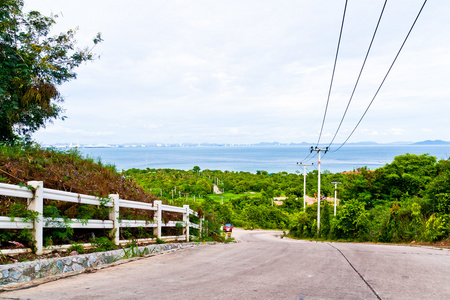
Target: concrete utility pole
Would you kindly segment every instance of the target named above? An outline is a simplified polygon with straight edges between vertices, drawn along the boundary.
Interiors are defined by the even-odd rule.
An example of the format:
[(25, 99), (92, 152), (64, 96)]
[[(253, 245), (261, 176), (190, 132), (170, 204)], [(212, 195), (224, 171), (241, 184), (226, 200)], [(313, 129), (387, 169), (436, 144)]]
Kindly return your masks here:
[(304, 167), (304, 190), (303, 197), (304, 201), (304, 205), (303, 207), (305, 211), (306, 208), (306, 166), (313, 166), (313, 162), (312, 164), (305, 164), (296, 162), (298, 163), (296, 164)]
[(328, 147), (324, 148), (326, 149), (321, 149), (316, 146), (315, 148), (311, 147), (311, 154), (313, 151), (317, 151), (318, 153), (318, 199), (317, 206), (318, 204), (317, 215), (317, 223), (318, 235), (320, 235), (320, 208), (321, 192), (320, 194), (321, 188), (321, 160), (320, 162), (321, 156), (321, 154), (322, 150), (325, 154), (328, 150)]
[(342, 183), (340, 182), (332, 181), (331, 183), (335, 185), (335, 189), (334, 204), (334, 216), (336, 216), (336, 212), (337, 200), (336, 201), (337, 197), (337, 185)]

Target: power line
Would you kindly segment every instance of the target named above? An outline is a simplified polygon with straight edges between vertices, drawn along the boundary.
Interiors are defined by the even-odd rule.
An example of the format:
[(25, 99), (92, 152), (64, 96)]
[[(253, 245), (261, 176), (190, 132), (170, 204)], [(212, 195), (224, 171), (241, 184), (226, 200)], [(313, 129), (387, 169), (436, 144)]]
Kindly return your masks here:
[[(300, 161), (303, 162), (307, 162), (313, 159), (317, 154), (316, 152), (312, 157), (310, 157), (312, 153), (312, 151), (310, 151), (308, 155), (302, 160)], [(313, 148), (312, 146), (311, 148)]]
[[(302, 160), (300, 161), (303, 162), (307, 159), (308, 159), (308, 158), (312, 153), (313, 152), (309, 152), (307, 156)], [(312, 159), (312, 158), (311, 157), (311, 159)]]
[(415, 25), (427, 1), (428, 0), (425, 0), (413, 23), (401, 46), (394, 59), (386, 74), (368, 106), (360, 119), (350, 134), (344, 142), (335, 150), (332, 152), (335, 152), (342, 148), (350, 138), (353, 134), (359, 125), (378, 94), (386, 79), (390, 72), (398, 57)]
[(346, 0), (342, 19), (339, 37), (336, 53), (334, 63), (331, 80), (328, 95), (327, 101), (322, 123), (320, 132), (318, 140), (316, 147), (318, 146), (321, 138), (326, 117), (329, 102), (332, 88), (337, 61), (340, 45), (343, 29), (346, 12), (348, 0)]
[(369, 46), (364, 60), (362, 65), (358, 76), (352, 92), (346, 108), (339, 125), (331, 141), (328, 146), (329, 147), (331, 146), (335, 139), (340, 129), (347, 112), (354, 95), (355, 91), (357, 87), (364, 68), (369, 54), (374, 40), (380, 23), (382, 17), (387, 3), (387, 0), (385, 0), (384, 4), (382, 9), (375, 29)]

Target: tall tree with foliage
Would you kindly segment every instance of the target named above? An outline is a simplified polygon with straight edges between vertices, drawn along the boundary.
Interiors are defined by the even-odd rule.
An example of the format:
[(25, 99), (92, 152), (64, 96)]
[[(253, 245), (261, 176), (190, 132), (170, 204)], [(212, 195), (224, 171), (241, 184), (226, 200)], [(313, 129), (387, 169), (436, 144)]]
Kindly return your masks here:
[(75, 49), (75, 39), (76, 30), (69, 30), (54, 36), (49, 35), (57, 15), (46, 17), (35, 11), (23, 13), (23, 0), (1, 0), (0, 5), (0, 142), (12, 143), (21, 138), (29, 138), (32, 133), (44, 126), (47, 122), (57, 118), (65, 118), (61, 115), (63, 111), (60, 103), (64, 100), (58, 90), (58, 86), (65, 82), (76, 78), (75, 68), (82, 63), (96, 58), (92, 53), (92, 48), (98, 43), (102, 41), (100, 33), (95, 37), (91, 48)]

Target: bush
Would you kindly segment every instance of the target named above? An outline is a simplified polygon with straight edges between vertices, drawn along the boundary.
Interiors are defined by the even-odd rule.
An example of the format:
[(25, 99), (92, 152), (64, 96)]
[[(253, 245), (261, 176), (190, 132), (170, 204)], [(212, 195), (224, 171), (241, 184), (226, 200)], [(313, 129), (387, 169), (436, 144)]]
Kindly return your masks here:
[(449, 227), (448, 229), (449, 223), (450, 215), (445, 215), (439, 216), (435, 214), (434, 214), (427, 220), (426, 225), (426, 227), (424, 235), (426, 240), (430, 242), (433, 242), (442, 239), (445, 235), (449, 233)]
[(348, 239), (367, 240), (368, 231), (370, 224), (364, 202), (357, 200), (349, 200), (341, 207), (337, 214), (337, 219), (333, 222), (332, 231), (332, 235), (337, 238)]

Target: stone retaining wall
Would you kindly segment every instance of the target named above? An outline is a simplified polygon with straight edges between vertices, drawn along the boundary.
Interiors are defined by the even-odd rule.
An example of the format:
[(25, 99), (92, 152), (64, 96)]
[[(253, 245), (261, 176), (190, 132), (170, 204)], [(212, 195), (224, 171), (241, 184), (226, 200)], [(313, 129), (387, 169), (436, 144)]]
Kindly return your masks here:
[[(11, 284), (22, 283), (36, 279), (87, 269), (109, 264), (124, 258), (130, 258), (129, 251), (127, 257), (127, 252), (130, 248), (126, 249), (114, 250), (111, 251), (71, 256), (60, 258), (54, 258), (31, 261), (5, 265), (0, 265), (0, 286)], [(171, 243), (167, 244), (151, 245), (138, 247), (140, 253), (145, 253), (148, 255), (161, 254), (165, 252), (178, 250), (193, 247), (204, 243)]]

